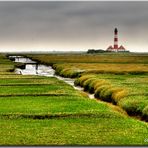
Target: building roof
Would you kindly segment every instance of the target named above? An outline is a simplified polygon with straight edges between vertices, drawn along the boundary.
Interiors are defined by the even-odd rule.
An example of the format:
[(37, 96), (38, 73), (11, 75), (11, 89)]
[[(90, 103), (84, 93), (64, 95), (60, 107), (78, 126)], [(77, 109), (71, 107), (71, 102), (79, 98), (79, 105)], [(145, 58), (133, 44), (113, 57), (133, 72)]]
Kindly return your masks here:
[(107, 49), (108, 50), (112, 50), (114, 48), (110, 45)]
[(117, 49), (120, 49), (125, 50), (125, 49), (122, 45)]

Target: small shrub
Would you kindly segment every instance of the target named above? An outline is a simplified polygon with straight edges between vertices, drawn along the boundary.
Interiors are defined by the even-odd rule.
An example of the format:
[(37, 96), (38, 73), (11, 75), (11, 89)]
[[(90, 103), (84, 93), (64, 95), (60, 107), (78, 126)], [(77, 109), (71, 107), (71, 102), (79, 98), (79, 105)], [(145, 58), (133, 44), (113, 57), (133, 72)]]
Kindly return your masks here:
[(67, 69), (63, 72), (63, 76), (66, 77), (72, 77), (73, 71), (72, 70), (68, 68), (69, 69)]
[(80, 86), (83, 86), (84, 81), (85, 81), (90, 78), (93, 78), (95, 76), (93, 75), (84, 75), (79, 78), (80, 80)]
[(106, 88), (110, 87), (110, 85), (102, 85), (98, 87), (95, 91), (95, 96), (96, 98), (100, 98), (100, 94), (103, 89), (108, 89)]
[(128, 95), (128, 91), (124, 89), (120, 88), (114, 88), (116, 89), (112, 90), (112, 96), (111, 97), (114, 103), (117, 104), (120, 100)]
[(57, 74), (64, 77), (74, 78), (78, 76), (79, 75), (79, 71), (78, 73), (75, 69), (67, 68), (60, 67), (56, 69), (56, 74)]
[(110, 85), (110, 83), (105, 80), (99, 80), (101, 81), (97, 81), (94, 85), (94, 91), (99, 87), (103, 85)]
[(107, 102), (112, 102), (111, 95), (112, 97), (112, 92), (111, 88), (113, 87), (109, 86), (103, 89), (102, 90), (100, 93), (100, 99)]
[(128, 101), (124, 102), (124, 104), (122, 106), (123, 109), (126, 110), (128, 114), (132, 115), (136, 115), (137, 113), (137, 109), (138, 103), (139, 102), (135, 101), (130, 102), (132, 101)]
[(88, 89), (90, 93), (94, 93), (94, 84), (97, 83), (95, 82), (99, 80), (95, 79), (89, 83), (88, 88)]
[(73, 78), (74, 78), (78, 77), (80, 73), (78, 71), (74, 71), (72, 72), (70, 77)]
[(78, 77), (74, 82), (75, 87), (76, 86), (79, 86), (80, 84), (80, 79)]
[(62, 69), (59, 73), (60, 77), (61, 76), (67, 77), (70, 73), (70, 69), (68, 68), (64, 68), (66, 69)]
[(59, 75), (63, 68), (61, 65), (53, 64), (52, 68), (55, 69), (55, 73)]
[(89, 91), (89, 84), (96, 78), (91, 78), (87, 79), (85, 82), (84, 80), (83, 86), (85, 91)]
[(100, 84), (98, 83), (102, 83), (103, 80), (100, 80), (96, 78), (94, 78), (89, 84), (88, 88), (90, 93), (94, 93), (95, 89), (96, 88), (94, 88), (97, 83)]
[(126, 98), (125, 99), (124, 98), (122, 102), (119, 102), (119, 105), (125, 110), (126, 110), (129, 115), (135, 115), (133, 116), (137, 115), (141, 115), (140, 116), (142, 115), (142, 111), (145, 105), (142, 101), (134, 100), (130, 100)]
[(80, 85), (78, 86), (83, 86), (83, 83), (88, 79), (92, 78), (94, 76), (90, 75), (84, 75), (80, 77), (75, 80), (74, 84), (77, 86)]

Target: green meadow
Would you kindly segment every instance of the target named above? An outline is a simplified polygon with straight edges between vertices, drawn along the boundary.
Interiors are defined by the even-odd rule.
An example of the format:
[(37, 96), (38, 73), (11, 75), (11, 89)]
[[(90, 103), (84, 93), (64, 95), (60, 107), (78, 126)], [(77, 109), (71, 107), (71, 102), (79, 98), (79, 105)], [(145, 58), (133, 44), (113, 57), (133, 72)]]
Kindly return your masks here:
[(119, 106), (123, 109), (130, 115), (135, 116), (143, 120), (148, 121), (148, 63), (148, 54), (124, 53), (107, 53), (105, 54), (83, 54), (75, 55), (77, 54), (70, 55), (67, 54), (64, 60), (64, 55), (40, 55), (30, 56), (34, 59), (53, 66), (56, 71), (56, 74), (66, 77), (76, 78), (75, 85), (78, 85), (82, 87), (87, 91), (95, 94), (95, 97), (101, 100), (112, 103)]
[[(83, 92), (76, 90), (71, 86), (60, 80), (53, 77), (49, 77), (25, 75), (18, 75), (11, 71), (15, 68), (15, 64), (9, 60), (4, 55), (0, 55), (0, 65), (1, 63), (0, 77), (0, 145), (4, 146), (9, 145), (24, 145), (71, 145), (93, 145), (91, 146), (100, 145), (148, 145), (148, 125), (145, 121), (141, 121), (128, 115), (124, 106), (134, 99), (133, 96), (145, 104), (141, 107), (141, 111), (146, 110), (145, 107), (148, 105), (146, 95), (147, 97), (147, 72), (136, 74), (138, 75), (126, 74), (122, 74), (122, 75), (110, 73), (100, 74), (91, 72), (76, 66), (79, 70), (75, 76), (75, 83), (84, 87), (85, 83), (85, 90), (89, 91), (89, 86), (91, 81), (91, 92), (95, 92), (94, 84), (97, 84), (96, 88), (98, 94), (99, 85), (103, 87), (103, 83), (108, 86), (105, 90), (110, 89), (120, 94), (113, 93), (120, 101), (111, 103), (114, 98), (106, 97), (112, 100), (110, 101), (105, 101), (102, 92), (102, 98), (94, 99), (89, 99), (87, 95)], [(71, 58), (60, 61), (58, 58), (58, 63), (49, 60), (54, 55), (46, 55), (46, 60), (43, 55), (33, 56), (31, 55), (32, 58), (42, 62), (53, 66), (59, 74), (64, 68), (56, 69), (55, 67), (65, 63), (66, 65), (71, 64), (76, 65), (76, 62), (72, 63), (66, 61)], [(74, 78), (73, 71), (75, 74), (75, 69), (70, 65), (70, 73)], [(71, 60), (78, 60), (74, 54), (74, 59), (72, 54)], [(142, 63), (142, 58), (138, 59), (136, 56), (141, 65)], [(146, 58), (144, 58), (144, 64), (147, 63)], [(66, 77), (70, 76), (68, 70)], [(124, 59), (126, 63), (128, 58)]]

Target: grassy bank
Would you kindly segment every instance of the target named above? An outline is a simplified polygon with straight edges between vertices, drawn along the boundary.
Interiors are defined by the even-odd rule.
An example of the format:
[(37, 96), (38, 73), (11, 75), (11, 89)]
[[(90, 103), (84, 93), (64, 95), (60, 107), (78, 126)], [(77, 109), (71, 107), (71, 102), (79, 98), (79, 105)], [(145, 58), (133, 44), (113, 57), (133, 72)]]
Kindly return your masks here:
[(84, 54), (78, 55), (66, 55), (64, 60), (64, 55), (36, 55), (31, 57), (34, 59), (43, 62), (47, 64), (53, 64), (53, 68), (56, 70), (56, 74), (60, 75), (65, 77), (78, 78), (75, 82), (75, 84), (84, 87), (85, 90), (95, 94), (96, 97), (104, 101), (111, 102), (120, 106), (130, 114), (130, 115), (139, 116), (148, 122), (148, 89), (147, 85), (148, 77), (148, 54), (118, 54), (113, 54), (108, 54), (88, 55)]
[(148, 85), (147, 81), (148, 79), (147, 75), (142, 76), (132, 75), (119, 75), (99, 74), (97, 75), (84, 75), (79, 78), (75, 81), (75, 85), (79, 85), (83, 87), (84, 87), (85, 90), (95, 94), (95, 97), (104, 101), (111, 102), (118, 105), (128, 112), (131, 115), (140, 116), (147, 121), (148, 121), (148, 114), (147, 110), (148, 102), (148, 89), (147, 85)]
[[(0, 77), (0, 124), (0, 145), (69, 145), (147, 145), (148, 126), (147, 123), (130, 118), (123, 110), (110, 104), (101, 101), (89, 99), (85, 94), (73, 89), (72, 87), (62, 81), (55, 78), (51, 78), (36, 76), (26, 75), (26, 76), (11, 74), (4, 74), (6, 71), (4, 67), (3, 72), (4, 72)], [(10, 70), (13, 64), (11, 62)], [(1, 57), (0, 61), (4, 60)]]
[(111, 74), (148, 74), (148, 65), (147, 67), (148, 61), (148, 54), (140, 54), (124, 53), (126, 54), (120, 53), (112, 53), (114, 54), (108, 53), (110, 54), (95, 54), (76, 54), (56, 55), (27, 55), (31, 58), (45, 64), (52, 65), (54, 69), (55, 69), (57, 74), (62, 76), (69, 77), (74, 78), (72, 77), (77, 77), (83, 73), (89, 74), (90, 73), (98, 74), (102, 73), (102, 74), (106, 73)]

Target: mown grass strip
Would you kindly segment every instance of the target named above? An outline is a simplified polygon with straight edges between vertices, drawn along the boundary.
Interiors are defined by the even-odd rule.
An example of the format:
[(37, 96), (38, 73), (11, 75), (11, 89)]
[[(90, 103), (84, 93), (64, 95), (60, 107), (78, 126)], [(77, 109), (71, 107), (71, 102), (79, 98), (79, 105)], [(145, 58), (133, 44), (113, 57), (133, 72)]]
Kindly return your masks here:
[(66, 93), (57, 93), (59, 94), (53, 93), (33, 93), (35, 94), (31, 93), (29, 94), (25, 93), (21, 93), (23, 94), (3, 94), (5, 95), (0, 94), (1, 99), (3, 97), (16, 97), (20, 96), (18, 97), (25, 96), (72, 96)]
[(6, 145), (29, 146), (86, 146), (100, 146), (98, 145), (107, 146), (130, 146), (134, 145), (143, 146), (148, 144), (145, 141), (148, 132), (147, 129), (147, 125), (141, 122), (133, 120), (116, 118), (117, 120), (110, 118), (80, 117), (82, 118), (58, 118), (50, 120), (48, 119), (41, 120), (27, 119), (6, 119), (8, 120), (2, 119), (0, 121), (0, 144), (4, 146)]
[(1, 114), (7, 114), (11, 113), (16, 114), (16, 113), (23, 114), (50, 114), (74, 114), (81, 113), (98, 114), (98, 113), (101, 115), (106, 113), (106, 115), (111, 113), (114, 115), (123, 116), (127, 116), (122, 111), (112, 110), (112, 108), (108, 106), (108, 105), (101, 102), (98, 102), (97, 104), (96, 100), (91, 100), (86, 97), (81, 96), (80, 94), (76, 94), (76, 96), (74, 92), (74, 94), (62, 96), (63, 95), (55, 96), (22, 96), (6, 97), (2, 97), (0, 98), (0, 102)]
[(111, 112), (106, 115), (104, 112), (102, 112), (94, 114), (90, 113), (79, 113), (65, 114), (67, 113), (63, 114), (13, 114), (15, 113), (11, 114), (0, 114), (0, 118), (3, 119), (38, 119), (36, 120), (40, 119), (42, 120), (45, 119), (53, 119), (68, 118), (81, 118), (85, 117), (92, 118), (114, 118), (118, 119), (119, 118), (123, 119), (123, 116), (118, 116), (114, 114), (111, 113)]
[(10, 83), (12, 84), (0, 84), (0, 86), (24, 86), (22, 87), (27, 86), (44, 86), (53, 84), (54, 83), (50, 83), (44, 84), (45, 83), (40, 84), (36, 83), (38, 84), (33, 83), (33, 84), (28, 83), (24, 83), (14, 84)]

